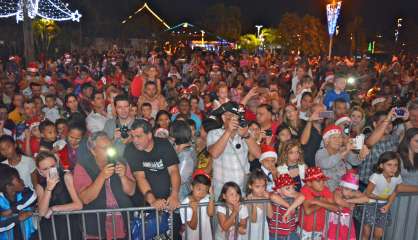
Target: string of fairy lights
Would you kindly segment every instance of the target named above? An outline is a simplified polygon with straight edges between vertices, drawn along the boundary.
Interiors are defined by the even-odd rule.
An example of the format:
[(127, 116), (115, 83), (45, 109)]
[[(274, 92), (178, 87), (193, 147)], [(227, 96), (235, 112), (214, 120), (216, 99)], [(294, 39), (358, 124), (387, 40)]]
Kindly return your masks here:
[(57, 21), (72, 21), (79, 22), (82, 15), (77, 11), (79, 10), (72, 11), (68, 8), (68, 4), (64, 3), (59, 0), (0, 0), (0, 18), (4, 18), (15, 17), (17, 22), (24, 21), (24, 3), (27, 9), (29, 18), (34, 19), (35, 17), (39, 17), (50, 20)]

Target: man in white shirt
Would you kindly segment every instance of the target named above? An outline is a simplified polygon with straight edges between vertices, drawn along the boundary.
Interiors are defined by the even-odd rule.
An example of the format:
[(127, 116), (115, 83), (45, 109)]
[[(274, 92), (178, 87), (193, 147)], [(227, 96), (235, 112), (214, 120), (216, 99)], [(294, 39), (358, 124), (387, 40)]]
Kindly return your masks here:
[(92, 101), (93, 111), (86, 117), (87, 128), (90, 133), (98, 132), (103, 130), (106, 122), (109, 119), (105, 110), (105, 101), (104, 96), (102, 92), (97, 92), (92, 95)]
[(239, 117), (240, 113), (238, 104), (230, 101), (220, 106), (214, 113), (216, 115), (221, 117), (223, 122), (223, 127), (209, 132), (207, 138), (207, 144), (208, 150), (213, 159), (213, 183), (215, 196), (219, 197), (223, 184), (229, 181), (233, 181), (237, 183), (243, 191), (245, 188), (245, 177), (249, 172), (248, 152), (257, 158), (260, 156), (260, 150), (259, 146), (256, 142), (255, 138), (248, 133), (248, 127), (243, 124), (240, 125)]

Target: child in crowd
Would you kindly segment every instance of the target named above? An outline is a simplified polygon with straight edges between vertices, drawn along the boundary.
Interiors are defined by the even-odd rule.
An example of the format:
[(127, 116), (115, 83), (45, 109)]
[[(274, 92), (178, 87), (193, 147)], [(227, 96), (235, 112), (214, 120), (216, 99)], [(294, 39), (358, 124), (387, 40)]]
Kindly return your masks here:
[(57, 105), (56, 96), (51, 94), (49, 94), (45, 96), (45, 105), (46, 105), (42, 110), (42, 111), (44, 114), (46, 119), (47, 119), (54, 123), (60, 118), (60, 113), (59, 109)]
[(277, 204), (273, 203), (272, 208), (268, 215), (269, 223), (269, 234), (271, 240), (280, 240), (284, 239), (291, 240), (295, 240), (299, 239), (296, 233), (297, 219), (297, 215), (295, 211), (297, 207), (301, 206), (305, 198), (303, 195), (295, 191), (295, 187), (296, 183), (288, 174), (283, 174), (275, 179), (275, 185), (274, 190), (277, 196), (284, 200), (286, 204)]
[[(371, 234), (373, 234), (374, 239), (380, 239), (383, 235), (384, 231), (384, 227), (391, 224), (391, 217), (390, 208), (396, 198), (396, 189), (398, 185), (402, 183), (402, 179), (400, 175), (400, 160), (398, 156), (395, 152), (390, 151), (382, 153), (376, 165), (374, 173), (370, 176), (368, 185), (366, 191), (367, 196), (373, 200), (377, 205), (373, 204), (366, 206), (365, 213), (363, 233), (364, 238), (369, 239)], [(374, 225), (374, 233), (370, 233), (373, 225)]]
[(40, 123), (38, 122), (34, 122), (29, 124), (29, 125), (25, 130), (25, 138), (22, 144), (22, 148), (24, 152), (27, 156), (33, 156), (33, 155), (38, 153), (39, 151), (40, 146), (41, 134), (39, 128)]
[[(216, 239), (238, 240), (247, 239), (243, 236), (248, 232), (246, 230), (247, 228), (248, 210), (246, 206), (239, 204), (242, 200), (242, 195), (240, 187), (234, 182), (226, 182), (223, 186), (219, 197), (219, 201), (225, 204), (224, 206), (218, 206), (217, 208), (218, 228), (216, 234)], [(238, 236), (234, 235), (238, 233)]]
[(326, 185), (327, 178), (319, 167), (312, 167), (307, 169), (304, 180), (305, 184), (302, 188), (301, 191), (305, 198), (303, 205), (303, 212), (300, 216), (300, 221), (302, 224), (301, 228), (302, 228), (301, 240), (319, 240), (323, 239), (323, 231), (325, 223), (326, 210), (334, 211), (338, 211), (338, 207), (334, 203), (333, 195)]
[(326, 107), (328, 110), (332, 110), (333, 105), (336, 99), (344, 99), (348, 104), (350, 101), (350, 97), (348, 93), (345, 90), (347, 84), (345, 76), (337, 76), (334, 81), (334, 89), (327, 91), (324, 97), (324, 98), (323, 102)]
[(307, 167), (304, 162), (303, 156), (303, 152), (302, 147), (298, 140), (289, 140), (285, 145), (282, 152), (280, 154), (279, 165), (277, 168), (278, 174), (289, 174), (295, 182), (295, 190), (299, 193), (303, 184), (302, 179), (304, 179), (305, 171)]
[(41, 134), (40, 147), (40, 151), (51, 151), (53, 150), (53, 146), (55, 142), (57, 139), (57, 131), (54, 123), (49, 120), (45, 120), (40, 123), (39, 128)]
[[(265, 217), (269, 209), (271, 209), (271, 204), (265, 204), (261, 203), (259, 204), (252, 204), (248, 206), (249, 210), (250, 217), (247, 232), (250, 235), (248, 239), (269, 240), (268, 231), (268, 224)], [(269, 194), (266, 190), (267, 178), (263, 172), (259, 170), (254, 170), (250, 175), (248, 180), (247, 193), (247, 200), (269, 199)], [(264, 239), (263, 236), (263, 231), (264, 233)], [(262, 228), (264, 224), (264, 229)]]
[(154, 118), (152, 116), (152, 105), (150, 103), (146, 102), (142, 104), (140, 110), (141, 114), (141, 118), (147, 121), (151, 124), (154, 125)]
[[(17, 148), (16, 143), (12, 137), (7, 135), (0, 136), (0, 154), (7, 159), (1, 163), (11, 166), (17, 170), (26, 187), (33, 189), (34, 185), (36, 185), (36, 166), (34, 160), (30, 157), (20, 154)], [(1, 174), (0, 178), (4, 178)]]
[(358, 191), (359, 187), (359, 178), (356, 174), (354, 170), (351, 170), (342, 176), (340, 181), (339, 186), (334, 193), (334, 199), (336, 204), (342, 209), (339, 213), (331, 212), (329, 214), (329, 223), (328, 234), (327, 239), (334, 240), (356, 240), (356, 236), (355, 225), (352, 219), (352, 211), (356, 204), (366, 203), (370, 200), (366, 195)]
[(261, 172), (265, 175), (267, 182), (267, 192), (272, 192), (274, 187), (274, 180), (277, 176), (276, 163), (277, 165), (277, 154), (275, 151), (274, 147), (273, 147), (269, 145), (261, 145), (261, 151), (262, 153), (259, 158), (259, 161), (261, 165)]
[(37, 196), (30, 188), (26, 188), (17, 170), (9, 166), (1, 165), (0, 170), (0, 227), (0, 239), (33, 239), (36, 235), (36, 230), (31, 218), (33, 209), (31, 208), (36, 202)]
[[(213, 189), (211, 186), (211, 178), (204, 170), (200, 169), (194, 172), (192, 176), (191, 188), (192, 190), (189, 196), (185, 198), (182, 202), (182, 204), (190, 204), (187, 210), (181, 207), (180, 212), (182, 223), (186, 225), (186, 229), (183, 235), (183, 239), (193, 240), (197, 240), (203, 238), (208, 240), (212, 240), (212, 235), (210, 219), (213, 216), (215, 208), (215, 199), (213, 193)], [(199, 204), (204, 204), (208, 202), (208, 206), (199, 207)], [(201, 228), (201, 236), (199, 236), (199, 228)]]
[(56, 128), (57, 132), (57, 138), (60, 140), (65, 140), (67, 138), (68, 132), (68, 128), (69, 128), (67, 120), (60, 118), (55, 123)]

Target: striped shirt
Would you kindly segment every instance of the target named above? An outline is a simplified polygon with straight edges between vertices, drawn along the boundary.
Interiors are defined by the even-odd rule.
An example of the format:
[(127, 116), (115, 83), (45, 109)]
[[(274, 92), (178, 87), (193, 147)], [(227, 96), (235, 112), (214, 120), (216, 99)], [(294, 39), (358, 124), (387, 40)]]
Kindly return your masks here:
[[(292, 213), (289, 217), (286, 222), (283, 221), (283, 217), (285, 214), (287, 210), (288, 209), (280, 205), (272, 203), (272, 207), (272, 218), (270, 218), (268, 222), (270, 235), (286, 236), (296, 231), (297, 224), (296, 213), (296, 212)], [(292, 203), (294, 199), (292, 199), (286, 198), (285, 200), (290, 204)]]

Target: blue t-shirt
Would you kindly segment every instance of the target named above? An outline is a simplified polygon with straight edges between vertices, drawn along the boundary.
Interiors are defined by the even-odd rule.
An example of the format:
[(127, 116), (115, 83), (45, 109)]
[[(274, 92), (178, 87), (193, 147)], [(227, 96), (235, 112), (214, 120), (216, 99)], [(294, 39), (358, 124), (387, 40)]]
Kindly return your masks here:
[(334, 89), (333, 90), (327, 91), (324, 97), (323, 103), (327, 108), (329, 110), (331, 109), (335, 100), (340, 99), (344, 99), (346, 103), (349, 103), (350, 101), (350, 97), (348, 93), (344, 91), (343, 91), (338, 94), (336, 93)]
[[(190, 119), (194, 121), (196, 125), (196, 134), (199, 135), (200, 129), (202, 123), (200, 119), (196, 114), (192, 113), (190, 115)], [(176, 120), (178, 114), (176, 114), (172, 116), (171, 119), (172, 122)]]

